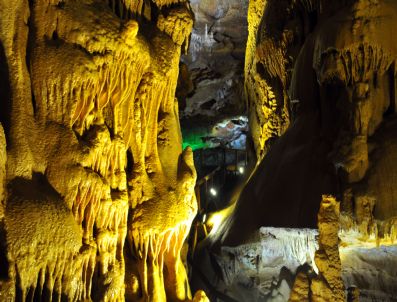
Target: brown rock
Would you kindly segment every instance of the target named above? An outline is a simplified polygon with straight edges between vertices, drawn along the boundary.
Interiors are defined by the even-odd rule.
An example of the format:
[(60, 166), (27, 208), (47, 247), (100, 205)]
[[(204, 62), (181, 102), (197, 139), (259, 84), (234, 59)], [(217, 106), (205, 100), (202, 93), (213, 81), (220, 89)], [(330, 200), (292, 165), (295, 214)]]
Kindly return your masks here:
[(338, 236), (339, 226), (339, 203), (331, 196), (323, 196), (323, 198), (318, 216), (319, 240), (319, 249), (315, 255), (315, 263), (319, 270), (319, 276), (313, 279), (310, 285), (312, 301), (336, 301), (341, 302), (346, 300), (344, 285), (341, 276), (341, 264), (339, 256), (339, 240)]
[(309, 278), (308, 277), (304, 272), (300, 272), (296, 277), (292, 290), (290, 295), (289, 302), (309, 302), (310, 282)]

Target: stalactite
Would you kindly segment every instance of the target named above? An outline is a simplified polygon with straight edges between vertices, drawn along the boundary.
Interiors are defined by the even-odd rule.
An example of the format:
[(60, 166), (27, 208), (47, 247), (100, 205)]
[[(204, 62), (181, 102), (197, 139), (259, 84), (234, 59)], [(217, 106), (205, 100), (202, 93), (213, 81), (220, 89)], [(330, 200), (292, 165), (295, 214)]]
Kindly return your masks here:
[[(137, 15), (143, 15), (148, 18), (151, 15), (145, 14), (145, 10), (150, 10), (150, 7), (145, 6), (156, 5), (160, 8), (164, 6), (168, 6), (172, 4), (183, 3), (187, 0), (154, 0), (149, 2), (144, 0), (109, 0), (110, 7), (114, 12), (122, 18), (130, 13)], [(126, 13), (124, 10), (124, 6), (128, 10)], [(117, 12), (116, 7), (119, 7)]]
[[(185, 223), (171, 229), (165, 230), (161, 233), (143, 232), (136, 230), (132, 230), (129, 234), (129, 240), (132, 244), (132, 248), (134, 252), (138, 257), (140, 277), (142, 282), (142, 294), (145, 299), (152, 297), (153, 301), (165, 301), (165, 297), (177, 299), (181, 301), (190, 298), (190, 293), (186, 291), (185, 285), (187, 281), (182, 262), (180, 258), (180, 253), (184, 242), (188, 234), (189, 228)], [(163, 273), (165, 266), (167, 274)]]
[[(179, 1), (68, 1), (52, 1), (40, 0), (30, 4), (31, 14), (29, 23), (35, 30), (31, 32), (28, 62), (35, 102), (35, 125), (43, 140), (32, 146), (36, 151), (40, 187), (45, 185), (37, 201), (31, 201), (24, 196), (13, 197), (6, 222), (10, 244), (7, 256), (10, 261), (10, 280), (16, 280), (14, 297), (21, 301), (37, 299), (79, 301), (123, 301), (125, 297), (126, 264), (124, 242), (138, 243), (141, 257), (135, 264), (134, 259), (128, 259), (128, 263), (142, 268), (137, 287), (146, 290), (146, 300), (164, 301), (170, 299), (186, 300), (190, 298), (185, 269), (180, 258), (180, 252), (197, 209), (194, 193), (195, 173), (191, 149), (183, 152), (175, 96), (182, 43), (187, 45), (193, 21), (186, 5), (171, 7), (168, 16), (160, 21), (163, 33), (153, 23), (153, 36), (145, 37), (146, 33), (140, 32), (138, 22), (130, 18), (143, 12), (147, 17), (149, 5), (157, 5), (163, 17), (162, 7)], [(28, 217), (33, 226), (25, 229), (41, 231), (46, 237), (41, 238), (38, 234), (26, 234), (33, 238), (40, 238), (29, 243), (19, 235), (12, 207), (23, 201), (25, 208), (18, 208), (19, 213), (30, 211)], [(127, 152), (132, 152), (132, 158), (127, 172)], [(35, 183), (32, 178), (23, 185), (29, 188)], [(200, 301), (205, 295), (200, 292), (195, 301)], [(45, 213), (42, 218), (37, 209)], [(166, 266), (168, 274), (162, 273)], [(21, 252), (26, 245), (26, 254)]]
[[(99, 211), (95, 221), (98, 233), (97, 238), (99, 252), (112, 253), (114, 258), (113, 260), (123, 260), (123, 254), (124, 242), (127, 233), (128, 203), (128, 197), (126, 193), (122, 193), (118, 196), (101, 202)], [(105, 244), (108, 236), (113, 240), (112, 246), (104, 246), (102, 249), (102, 239)]]
[[(331, 78), (338, 79), (344, 82), (345, 85), (351, 85), (355, 83), (365, 82), (366, 80), (370, 79), (374, 72), (381, 74), (386, 72), (393, 61), (393, 56), (381, 47), (365, 43), (363, 44), (353, 45), (355, 48), (351, 47), (342, 49), (324, 49), (319, 48), (315, 54), (314, 61), (314, 66), (318, 72), (318, 76), (320, 83), (323, 83)], [(335, 67), (332, 66), (336, 63)]]
[(168, 34), (176, 44), (181, 45), (179, 46), (185, 45), (185, 53), (186, 53), (189, 43), (190, 34), (192, 30), (193, 24), (192, 12), (186, 7), (181, 7), (183, 8), (172, 9), (166, 17), (160, 14), (157, 22), (157, 27), (162, 31)]
[[(55, 205), (46, 200), (39, 201), (42, 207), (46, 208), (49, 213), (42, 215), (41, 225), (34, 218), (38, 213), (34, 206), (36, 202), (15, 197), (10, 200), (10, 207), (6, 210), (15, 215), (11, 218), (7, 218), (5, 222), (10, 244), (9, 249), (10, 256), (15, 262), (15, 272), (21, 294), (19, 300), (24, 301), (28, 295), (32, 298), (42, 299), (45, 295), (50, 297), (50, 301), (60, 299), (61, 295), (69, 297), (71, 301), (80, 301), (89, 298), (91, 293), (91, 285), (95, 264), (96, 248), (79, 243), (80, 232), (67, 210), (63, 209), (61, 205)], [(34, 227), (26, 234), (21, 234), (13, 228), (15, 224), (22, 226), (30, 224)], [(21, 254), (20, 246), (26, 241), (30, 242), (30, 248)], [(23, 213), (25, 206), (33, 210), (27, 218)], [(58, 220), (51, 215), (57, 213), (57, 218), (64, 223), (61, 229), (57, 227)]]
[[(119, 0), (119, 5), (124, 5), (135, 14), (141, 15), (144, 7), (144, 0)], [(118, 0), (113, 0), (116, 1)]]

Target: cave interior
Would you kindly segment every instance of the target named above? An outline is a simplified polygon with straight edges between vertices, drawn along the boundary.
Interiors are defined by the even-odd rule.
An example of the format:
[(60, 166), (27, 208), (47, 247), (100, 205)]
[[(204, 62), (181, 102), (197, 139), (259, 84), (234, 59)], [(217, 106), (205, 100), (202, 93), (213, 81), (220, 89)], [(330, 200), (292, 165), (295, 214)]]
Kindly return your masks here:
[(0, 301), (41, 301), (238, 302), (397, 302), (397, 38), (397, 2), (392, 0), (0, 0)]

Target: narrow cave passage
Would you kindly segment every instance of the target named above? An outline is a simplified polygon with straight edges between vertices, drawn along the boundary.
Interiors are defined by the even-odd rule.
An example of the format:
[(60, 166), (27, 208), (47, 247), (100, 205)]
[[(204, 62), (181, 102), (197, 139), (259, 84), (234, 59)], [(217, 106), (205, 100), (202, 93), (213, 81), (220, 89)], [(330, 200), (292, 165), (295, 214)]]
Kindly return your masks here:
[(247, 166), (248, 158), (246, 150), (246, 143), (248, 131), (248, 119), (246, 113), (246, 103), (244, 93), (244, 63), (246, 43), (248, 35), (247, 13), (248, 9), (248, 1), (231, 1), (219, 0), (215, 1), (201, 0), (195, 0), (190, 3), (195, 18), (188, 53), (181, 57), (180, 70), (177, 91), (177, 95), (179, 103), (179, 111), (183, 140), (183, 148), (190, 146), (194, 151), (194, 157), (198, 178), (196, 190), (200, 195), (202, 215), (221, 210), (226, 207), (233, 191), (243, 181)]

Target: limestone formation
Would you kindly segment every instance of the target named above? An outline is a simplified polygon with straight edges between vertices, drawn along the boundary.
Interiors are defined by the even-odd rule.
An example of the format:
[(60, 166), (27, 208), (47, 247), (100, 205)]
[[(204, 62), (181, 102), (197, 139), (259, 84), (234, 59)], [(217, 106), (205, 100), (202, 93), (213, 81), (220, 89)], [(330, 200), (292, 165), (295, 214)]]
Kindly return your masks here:
[(318, 239), (319, 248), (315, 254), (315, 263), (319, 273), (314, 277), (308, 275), (307, 272), (302, 271), (297, 274), (289, 301), (310, 301), (317, 302), (336, 301), (341, 302), (346, 301), (345, 290), (341, 275), (342, 270), (339, 252), (339, 217), (340, 213), (339, 204), (333, 196), (323, 196), (318, 217), (319, 238)]
[[(394, 37), (397, 19), (397, 2), (393, 0), (257, 0), (245, 1), (221, 0), (155, 0), (0, 0), (0, 301), (210, 301), (203, 290), (191, 295), (186, 265), (187, 238), (198, 207), (195, 195), (196, 173), (192, 148), (183, 149), (177, 95), (186, 100), (184, 118), (192, 118), (195, 107), (214, 119), (214, 124), (233, 115), (216, 133), (235, 126), (245, 133), (245, 125), (233, 126), (234, 116), (243, 115), (242, 89), (243, 81), (251, 133), (258, 163), (231, 207), (210, 217), (218, 217), (207, 242), (217, 252), (203, 258), (220, 272), (208, 272), (213, 287), (220, 286), (220, 295), (229, 294), (238, 300), (295, 301), (338, 301), (367, 299), (388, 301), (397, 295), (397, 205), (397, 162), (396, 69), (397, 49)], [(241, 75), (245, 33), (245, 9), (248, 9), (248, 41), (246, 46), (244, 82)], [(178, 82), (184, 86), (176, 93)], [(185, 66), (179, 78), (180, 65)]]
[(317, 302), (328, 301), (336, 301), (341, 302), (346, 301), (344, 285), (341, 276), (341, 263), (339, 255), (339, 239), (338, 235), (339, 227), (339, 217), (340, 213), (339, 204), (333, 196), (323, 196), (318, 217), (319, 239), (319, 249), (315, 255), (315, 262), (320, 274), (311, 281), (311, 301)]
[(310, 281), (306, 273), (304, 272), (299, 272), (297, 275), (290, 295), (289, 302), (301, 302), (299, 301), (305, 302), (309, 302), (310, 285)]
[[(394, 75), (394, 64), (395, 52), (387, 33), (393, 27), (385, 12), (395, 12), (394, 4), (389, 1), (336, 1), (331, 5), (325, 1), (251, 1), (248, 17), (249, 25), (249, 35), (246, 55), (245, 82), (250, 114), (251, 130), (259, 158), (267, 152), (273, 140), (283, 134), (290, 122), (296, 115), (296, 111), (305, 101), (302, 94), (295, 93), (297, 85), (293, 81), (299, 81), (299, 87), (306, 87), (305, 81), (310, 81), (312, 77), (316, 77), (321, 89), (315, 93), (327, 103), (331, 102), (323, 98), (338, 98), (323, 91), (327, 85), (332, 85), (337, 91), (347, 90), (352, 102), (338, 105), (338, 110), (347, 111), (346, 116), (341, 118), (341, 132), (338, 140), (340, 145), (335, 160), (342, 166), (348, 180), (352, 182), (362, 179), (368, 167), (367, 137), (373, 135), (382, 120), (382, 114), (395, 106), (395, 101), (385, 87), (389, 75)], [(299, 54), (304, 44), (311, 44), (312, 39), (316, 40), (312, 50), (313, 59), (305, 57), (304, 65), (306, 77), (294, 80), (292, 74), (294, 67), (299, 68), (301, 62), (296, 63), (298, 56), (303, 57)], [(309, 67), (313, 67), (316, 74), (311, 74)], [(336, 87), (338, 80), (342, 86)], [(380, 93), (387, 90), (387, 95)], [(288, 93), (291, 84), (292, 91)], [(317, 24), (321, 18), (321, 25)], [(380, 23), (375, 22), (380, 19)]]
[[(291, 48), (299, 42), (299, 38), (294, 36), (300, 34), (293, 21), (287, 24), (293, 13), (292, 1), (274, 1), (256, 0), (250, 2), (248, 14), (249, 34), (247, 43), (245, 65), (245, 86), (250, 123), (250, 128), (258, 159), (261, 159), (268, 150), (272, 141), (282, 135), (289, 125), (289, 103), (288, 92), (290, 73), (294, 62), (292, 57)], [(277, 27), (282, 27), (281, 32)]]
[[(197, 209), (194, 191), (196, 177), (191, 149), (183, 151), (175, 96), (181, 47), (187, 44), (193, 21), (188, 5), (174, 1), (136, 1), (68, 0), (2, 1), (0, 6), (0, 75), (6, 89), (1, 91), (1, 121), (6, 131), (0, 131), (0, 201), (6, 205), (3, 219), (0, 211), (1, 239), (5, 233), (4, 248), (2, 241), (1, 264), (7, 263), (0, 273), (0, 300), (15, 301), (33, 300), (102, 301), (187, 301), (192, 298), (180, 254)], [(8, 188), (7, 199), (4, 203), (2, 186), (4, 177), (5, 155), (7, 155), (6, 184)], [(201, 291), (194, 301), (206, 300)]]

